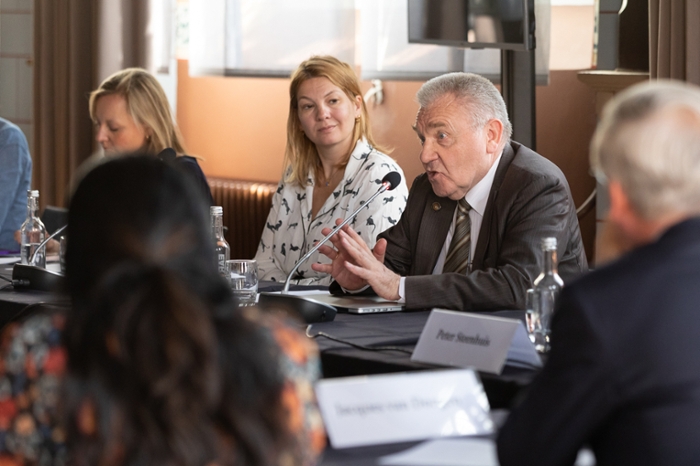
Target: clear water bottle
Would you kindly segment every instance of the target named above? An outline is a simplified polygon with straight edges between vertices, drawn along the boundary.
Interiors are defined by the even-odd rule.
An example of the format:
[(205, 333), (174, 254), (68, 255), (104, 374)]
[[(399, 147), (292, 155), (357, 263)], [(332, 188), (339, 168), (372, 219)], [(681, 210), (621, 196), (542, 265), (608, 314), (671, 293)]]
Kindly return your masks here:
[(47, 236), (47, 230), (37, 215), (38, 205), (39, 191), (35, 190), (31, 190), (27, 192), (27, 217), (20, 229), (21, 241), (21, 263), (27, 265), (32, 265), (44, 268), (46, 267), (46, 249), (42, 247), (42, 250), (37, 251), (39, 245), (44, 241)]
[(550, 237), (542, 240), (541, 245), (543, 256), (542, 272), (535, 280), (533, 289), (527, 291), (526, 317), (529, 336), (538, 352), (545, 353), (550, 350), (550, 328), (551, 320), (558, 297), (564, 284), (558, 273), (557, 262), (557, 239)]
[(223, 235), (223, 208), (220, 206), (210, 206), (212, 233), (215, 243), (215, 248), (219, 273), (228, 281), (231, 279), (228, 277), (227, 262), (230, 258), (230, 247)]

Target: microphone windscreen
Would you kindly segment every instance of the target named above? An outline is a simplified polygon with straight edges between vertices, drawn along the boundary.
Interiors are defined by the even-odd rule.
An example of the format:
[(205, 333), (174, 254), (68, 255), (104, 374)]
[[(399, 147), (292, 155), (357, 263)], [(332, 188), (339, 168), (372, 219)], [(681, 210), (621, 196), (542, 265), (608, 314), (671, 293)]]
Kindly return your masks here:
[(389, 185), (388, 190), (392, 190), (398, 186), (400, 184), (401, 180), (401, 175), (397, 172), (395, 171), (391, 171), (393, 172), (389, 172), (382, 180), (382, 183), (388, 183)]

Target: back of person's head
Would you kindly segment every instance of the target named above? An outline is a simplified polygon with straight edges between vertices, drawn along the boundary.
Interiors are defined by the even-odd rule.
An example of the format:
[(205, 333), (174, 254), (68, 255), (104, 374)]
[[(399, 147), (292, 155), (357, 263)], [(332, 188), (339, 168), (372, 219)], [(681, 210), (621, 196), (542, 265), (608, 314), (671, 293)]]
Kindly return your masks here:
[[(200, 195), (183, 172), (156, 158), (145, 155), (113, 159), (95, 168), (83, 179), (70, 202), (66, 280), (74, 304), (67, 317), (64, 339), (68, 355), (65, 401), (69, 450), (78, 464), (165, 464), (200, 465), (210, 463), (265, 464), (289, 437), (284, 431), (279, 396), (283, 382), (274, 361), (275, 350), (263, 333), (237, 311), (227, 283), (218, 275), (210, 230)], [(232, 451), (223, 454), (229, 444)]]
[(186, 153), (179, 130), (175, 124), (165, 92), (155, 77), (145, 70), (140, 68), (128, 68), (117, 72), (105, 79), (96, 90), (90, 94), (89, 108), (91, 117), (95, 121), (96, 103), (101, 96), (116, 94), (125, 99), (128, 112), (136, 123), (151, 130), (144, 150), (150, 154), (157, 154), (167, 148), (172, 148), (179, 154)]
[(466, 111), (471, 117), (474, 128), (479, 129), (483, 128), (487, 122), (493, 119), (499, 120), (503, 125), (503, 143), (507, 143), (510, 139), (512, 134), (512, 128), (505, 103), (502, 96), (496, 87), (487, 79), (477, 74), (460, 72), (454, 72), (435, 77), (423, 84), (417, 93), (416, 98), (421, 108), (427, 108), (444, 96), (450, 96), (464, 102)]
[(619, 182), (634, 209), (642, 218), (653, 219), (671, 212), (695, 215), (700, 214), (700, 87), (685, 83), (661, 80), (637, 85), (617, 95), (606, 106), (591, 144), (591, 166), (602, 182), (613, 179)]
[(188, 278), (192, 285), (210, 285), (211, 264), (215, 263), (213, 246), (209, 224), (201, 193), (192, 186), (187, 176), (176, 168), (157, 159), (143, 156), (130, 156), (120, 160), (111, 160), (96, 167), (82, 180), (71, 200), (68, 217), (68, 236), (71, 240), (68, 246), (66, 262), (69, 293), (79, 304), (90, 298), (104, 276), (114, 268), (115, 264), (130, 263), (162, 265)]
[[(292, 167), (292, 174), (291, 179), (296, 180), (300, 185), (304, 185), (310, 168), (314, 168), (318, 162), (318, 158), (315, 146), (306, 136), (302, 129), (298, 114), (298, 94), (301, 84), (310, 79), (322, 77), (327, 79), (345, 93), (351, 101), (362, 95), (358, 78), (350, 65), (331, 56), (313, 56), (300, 64), (292, 74), (289, 92), (290, 100), (287, 130), (286, 160)], [(371, 146), (378, 147), (372, 135), (368, 112), (364, 99), (361, 99), (361, 114), (354, 127), (352, 147), (363, 137)]]

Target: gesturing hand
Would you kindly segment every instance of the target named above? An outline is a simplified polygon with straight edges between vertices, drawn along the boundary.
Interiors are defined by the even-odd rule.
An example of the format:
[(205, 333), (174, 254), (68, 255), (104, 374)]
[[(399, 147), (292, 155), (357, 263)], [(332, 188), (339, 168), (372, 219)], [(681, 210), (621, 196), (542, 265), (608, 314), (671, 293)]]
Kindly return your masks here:
[[(383, 263), (387, 245), (385, 240), (379, 240), (372, 251), (360, 236), (349, 227), (345, 226), (330, 240), (335, 247), (323, 246), (318, 250), (331, 259), (332, 263), (327, 265), (313, 264), (314, 270), (331, 274), (342, 287), (349, 290), (359, 289), (369, 284), (380, 297), (393, 300), (399, 299), (398, 293), (400, 277), (385, 267)], [(324, 235), (329, 233), (330, 229), (322, 231)], [(337, 220), (335, 224), (340, 224), (342, 220)]]
[[(329, 274), (337, 281), (339, 285), (348, 290), (357, 290), (362, 288), (368, 284), (365, 280), (351, 272), (345, 265), (353, 258), (346, 253), (343, 246), (340, 241), (339, 232), (330, 239), (333, 246), (326, 245), (319, 247), (319, 252), (331, 259), (331, 264), (321, 264), (315, 263), (311, 265), (312, 269), (316, 271)], [(324, 228), (321, 233), (326, 236), (331, 232), (331, 228)], [(351, 231), (356, 234), (347, 224), (341, 231)], [(342, 219), (336, 219), (336, 225), (342, 224)]]

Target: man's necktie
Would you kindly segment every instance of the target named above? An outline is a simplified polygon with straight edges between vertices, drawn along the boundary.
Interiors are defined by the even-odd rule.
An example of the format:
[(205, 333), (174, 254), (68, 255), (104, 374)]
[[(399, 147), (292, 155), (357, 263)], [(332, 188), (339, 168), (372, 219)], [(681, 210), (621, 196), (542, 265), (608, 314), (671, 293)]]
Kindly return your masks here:
[(455, 223), (455, 228), (451, 243), (446, 257), (443, 269), (443, 273), (453, 272), (457, 273), (466, 274), (469, 263), (470, 253), (471, 222), (469, 216), (469, 211), (471, 207), (464, 198), (458, 202), (458, 208)]

